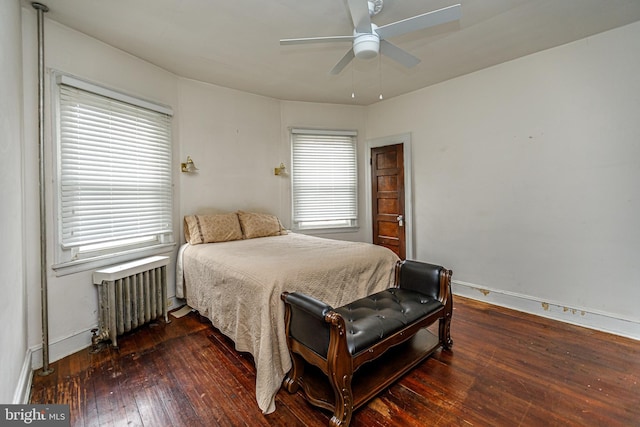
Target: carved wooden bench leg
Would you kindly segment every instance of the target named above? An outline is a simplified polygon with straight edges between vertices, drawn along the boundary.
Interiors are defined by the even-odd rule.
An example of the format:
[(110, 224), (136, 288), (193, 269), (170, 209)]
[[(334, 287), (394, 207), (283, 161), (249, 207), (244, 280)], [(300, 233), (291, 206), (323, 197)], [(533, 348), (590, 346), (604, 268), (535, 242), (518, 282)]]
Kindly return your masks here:
[(448, 316), (439, 320), (439, 337), (442, 343), (443, 349), (447, 350), (451, 349), (453, 345), (453, 341), (451, 337), (450, 330), (451, 318), (452, 317)]
[(349, 426), (353, 412), (354, 398), (351, 386), (353, 375), (353, 360), (346, 341), (344, 338), (346, 333), (345, 321), (343, 317), (332, 311), (326, 315), (325, 319), (333, 325), (330, 331), (330, 341), (327, 358), (328, 378), (334, 392), (335, 400), (334, 413), (329, 423), (329, 427), (340, 427)]
[[(443, 349), (447, 350), (451, 349), (453, 345), (453, 341), (451, 337), (450, 330), (451, 323), (453, 310), (453, 305), (452, 298), (448, 297), (445, 303), (444, 317), (439, 319), (439, 338), (442, 343)], [(448, 294), (450, 294), (450, 280), (452, 272), (449, 269), (445, 274), (444, 279), (446, 283), (446, 289), (448, 290)]]
[(353, 411), (353, 396), (351, 386), (351, 380), (352, 376), (345, 374), (345, 375), (333, 377), (330, 382), (334, 390), (336, 400), (335, 401), (335, 406), (334, 413), (329, 423), (329, 427), (340, 427), (349, 426)]
[(291, 370), (287, 374), (283, 382), (283, 385), (288, 392), (292, 394), (297, 392), (299, 385), (297, 380), (303, 376), (304, 372), (304, 361), (299, 355), (295, 354), (291, 354), (292, 366)]

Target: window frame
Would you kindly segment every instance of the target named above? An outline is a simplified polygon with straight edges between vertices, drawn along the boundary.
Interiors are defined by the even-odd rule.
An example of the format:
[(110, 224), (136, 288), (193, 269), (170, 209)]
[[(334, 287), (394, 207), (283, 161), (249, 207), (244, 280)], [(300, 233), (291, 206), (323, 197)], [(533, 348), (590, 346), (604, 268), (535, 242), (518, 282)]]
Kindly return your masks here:
[[(359, 230), (359, 185), (358, 162), (358, 131), (350, 130), (320, 129), (294, 128), (290, 129), (291, 161), (292, 168), (291, 179), (291, 223), (293, 231), (298, 232), (312, 234), (355, 232)], [(297, 169), (295, 158), (294, 159), (295, 151), (296, 135), (303, 135), (307, 137), (314, 137), (325, 138), (333, 136), (350, 138), (353, 152), (351, 159), (351, 164), (350, 168), (353, 172), (353, 195), (351, 201), (353, 205), (353, 218), (345, 218), (337, 221), (343, 221), (343, 225), (337, 224), (313, 225), (312, 221), (308, 221), (306, 226), (296, 219), (296, 184), (295, 184)]]
[[(170, 107), (97, 84), (57, 71), (51, 71), (51, 98), (53, 134), (52, 140), (53, 150), (53, 178), (52, 192), (54, 205), (53, 220), (53, 229), (54, 260), (52, 267), (57, 277), (147, 256), (166, 253), (175, 247), (173, 180), (173, 142), (173, 131), (171, 123), (173, 112)], [(77, 247), (71, 248), (63, 246), (62, 223), (62, 156), (61, 152), (62, 144), (61, 119), (62, 105), (61, 86), (65, 85), (103, 98), (107, 98), (168, 116), (168, 151), (164, 160), (169, 170), (168, 182), (163, 190), (170, 194), (170, 204), (166, 212), (169, 216), (169, 228), (163, 232), (155, 234), (148, 238), (122, 245), (116, 244), (109, 247), (80, 251)], [(117, 240), (123, 243), (127, 238)]]

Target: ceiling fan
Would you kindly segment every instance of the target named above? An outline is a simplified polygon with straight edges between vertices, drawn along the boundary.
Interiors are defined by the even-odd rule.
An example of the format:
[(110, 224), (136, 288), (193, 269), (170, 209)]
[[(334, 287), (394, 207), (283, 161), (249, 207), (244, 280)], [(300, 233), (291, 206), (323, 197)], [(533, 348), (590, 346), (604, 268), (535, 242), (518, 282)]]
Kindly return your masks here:
[(378, 27), (371, 22), (371, 17), (379, 13), (383, 6), (383, 0), (347, 0), (354, 27), (353, 35), (284, 39), (279, 40), (281, 45), (333, 42), (352, 42), (353, 46), (333, 68), (329, 73), (335, 75), (340, 73), (354, 58), (367, 59), (376, 57), (379, 53), (385, 55), (407, 67), (413, 67), (419, 63), (420, 59), (391, 43), (387, 39), (396, 36), (457, 20), (461, 18), (461, 5), (457, 4)]

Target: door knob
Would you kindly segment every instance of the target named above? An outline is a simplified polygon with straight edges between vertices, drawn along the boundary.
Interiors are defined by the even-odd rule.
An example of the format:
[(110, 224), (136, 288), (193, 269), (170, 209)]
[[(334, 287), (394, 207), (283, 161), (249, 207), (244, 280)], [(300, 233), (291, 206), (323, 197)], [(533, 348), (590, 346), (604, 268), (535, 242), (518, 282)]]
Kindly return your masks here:
[(403, 215), (399, 215), (397, 218), (398, 225), (401, 227), (403, 226), (404, 222), (404, 220)]

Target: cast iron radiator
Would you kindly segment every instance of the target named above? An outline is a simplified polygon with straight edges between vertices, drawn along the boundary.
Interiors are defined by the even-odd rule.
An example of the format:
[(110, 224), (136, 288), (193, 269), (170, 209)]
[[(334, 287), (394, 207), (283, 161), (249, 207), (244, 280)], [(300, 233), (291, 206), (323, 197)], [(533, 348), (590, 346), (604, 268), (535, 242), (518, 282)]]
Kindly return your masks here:
[(166, 267), (170, 258), (166, 256), (154, 256), (98, 270), (93, 273), (93, 283), (98, 286), (99, 310), (99, 333), (92, 338), (93, 344), (99, 341), (110, 339), (113, 346), (117, 348), (117, 336), (162, 317), (168, 323), (167, 300), (167, 278)]

